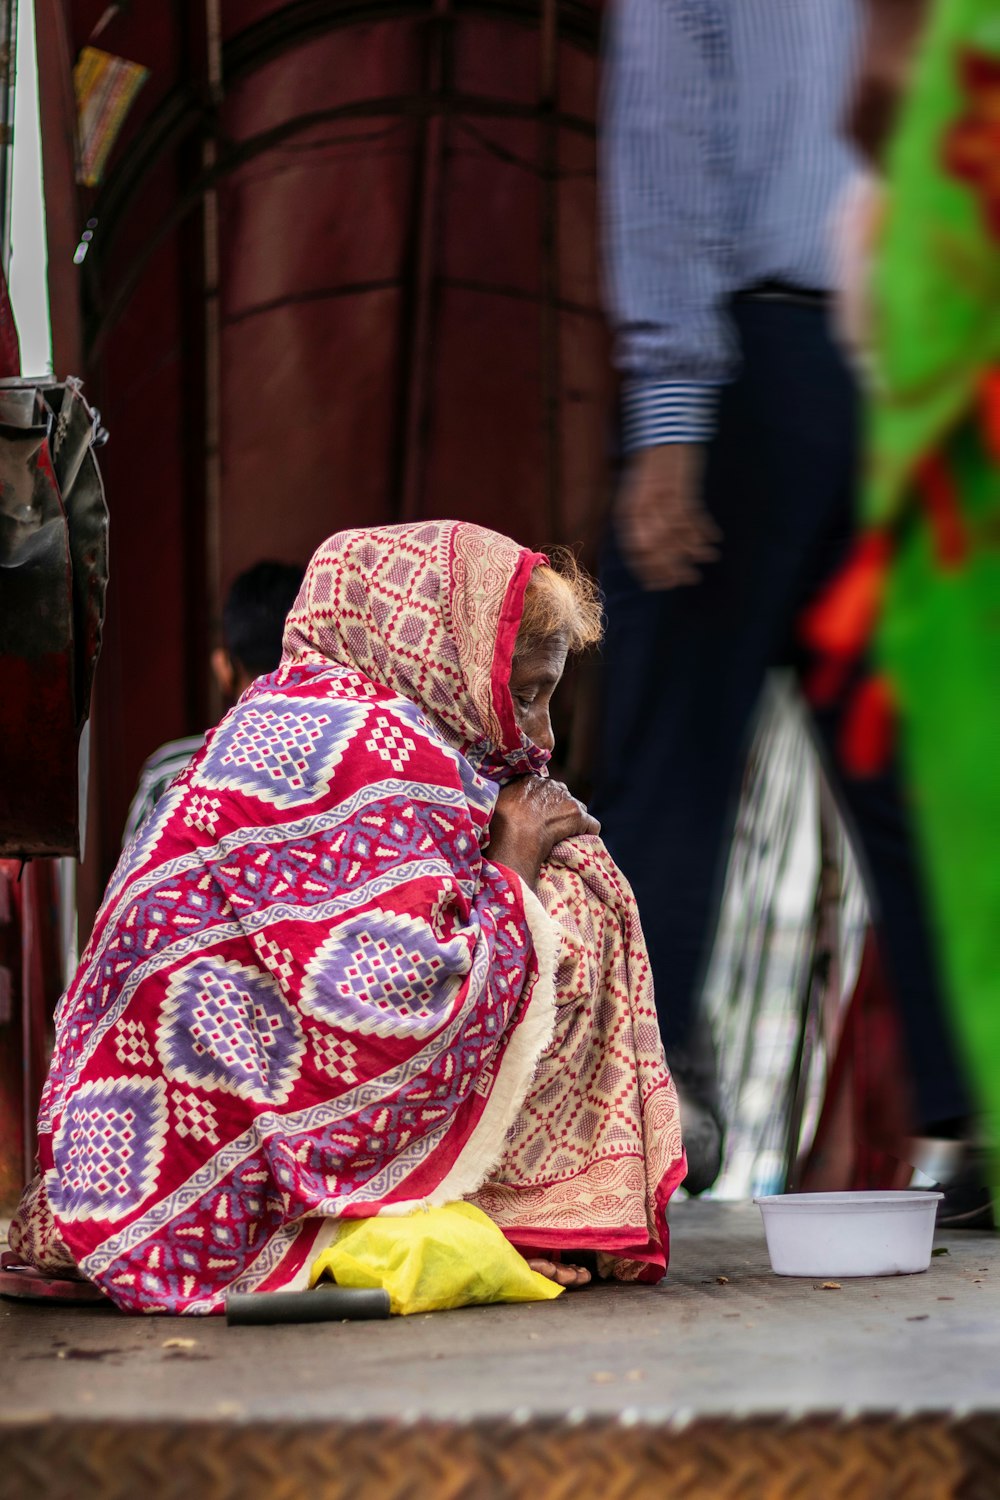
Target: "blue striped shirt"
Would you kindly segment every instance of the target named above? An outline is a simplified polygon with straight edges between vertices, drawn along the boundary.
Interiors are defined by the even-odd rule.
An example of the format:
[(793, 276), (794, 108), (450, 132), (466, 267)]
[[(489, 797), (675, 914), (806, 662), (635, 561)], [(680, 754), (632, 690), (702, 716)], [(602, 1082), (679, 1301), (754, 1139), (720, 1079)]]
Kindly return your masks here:
[(839, 132), (860, 37), (857, 0), (612, 0), (605, 59), (603, 171), (606, 249), (618, 360), (624, 379), (624, 442), (628, 450), (666, 442), (703, 441), (712, 434), (717, 387), (733, 377), (738, 355), (727, 316), (733, 294), (767, 281), (821, 291), (832, 287), (830, 213), (857, 162)]
[(141, 769), (138, 785), (129, 808), (122, 842), (124, 848), (152, 814), (159, 799), (204, 745), (205, 735), (195, 735), (167, 742), (146, 759)]

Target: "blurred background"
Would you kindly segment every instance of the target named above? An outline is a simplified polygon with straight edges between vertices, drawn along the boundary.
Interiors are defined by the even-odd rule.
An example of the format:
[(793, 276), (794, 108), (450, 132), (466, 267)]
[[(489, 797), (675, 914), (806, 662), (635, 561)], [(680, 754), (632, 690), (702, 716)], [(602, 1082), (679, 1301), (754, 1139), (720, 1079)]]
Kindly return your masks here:
[[(196, 3), (155, 7), (35, 0), (54, 366), (80, 375), (113, 438), (101, 461), (113, 519), (114, 560), (94, 728), (90, 837), (81, 901), (92, 909), (116, 859), (126, 810), (142, 759), (166, 738), (202, 729), (217, 710), (205, 650), (230, 581), (260, 556), (302, 561), (334, 529), (448, 513), (507, 530), (533, 545), (576, 539), (593, 546), (604, 505), (611, 380), (596, 261), (595, 124), (599, 14), (590, 4), (458, 4)], [(24, 368), (35, 374), (46, 355), (38, 317), (39, 228), (26, 206), (13, 228), (12, 296), (39, 335), (23, 343)], [(21, 3), (19, 91), (25, 116), (32, 114), (31, 8)], [(26, 147), (16, 171), (26, 200), (39, 181)]]
[[(111, 438), (99, 457), (111, 520), (111, 562), (103, 643), (91, 714), (84, 861), (53, 864), (44, 898), (46, 962), (36, 920), (8, 941), (5, 1082), (7, 1181), (15, 1185), (28, 1155), (51, 1006), (116, 862), (140, 767), (162, 742), (202, 733), (224, 706), (209, 661), (232, 580), (263, 556), (303, 565), (323, 538), (344, 527), (453, 515), (501, 530), (536, 548), (567, 543), (596, 567), (616, 479), (617, 388), (601, 261), (597, 179), (602, 5), (584, 0), (186, 0), (156, 6), (88, 0), (0, 0), (7, 83), (1, 92), (0, 243), (26, 376), (77, 375)], [(717, 1194), (736, 1197), (796, 1184), (823, 1160), (828, 1184), (879, 1185), (900, 1163), (855, 1159), (858, 1111), (869, 1107), (881, 1061), (901, 1050), (870, 949), (870, 920), (857, 861), (823, 777), (793, 678), (772, 675), (747, 762), (704, 1004), (718, 1051), (718, 1087), (728, 1132)], [(598, 733), (594, 663), (570, 676), (559, 709), (563, 770), (586, 792)], [(885, 1139), (906, 1121), (900, 1092)]]

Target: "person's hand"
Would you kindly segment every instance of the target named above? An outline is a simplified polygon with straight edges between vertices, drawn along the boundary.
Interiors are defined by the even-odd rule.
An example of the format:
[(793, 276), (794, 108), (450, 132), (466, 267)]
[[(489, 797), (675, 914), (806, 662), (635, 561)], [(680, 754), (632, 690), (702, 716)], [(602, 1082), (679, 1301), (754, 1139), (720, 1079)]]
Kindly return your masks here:
[(699, 444), (669, 444), (646, 448), (637, 453), (629, 466), (616, 505), (616, 523), (621, 554), (646, 589), (665, 589), (698, 582), (703, 565), (716, 559), (721, 534), (699, 498), (704, 454)]
[(847, 183), (835, 207), (831, 222), (831, 243), (834, 273), (834, 293), (832, 307), (832, 326), (846, 353), (854, 359), (863, 360), (870, 349), (873, 319), (871, 303), (871, 267), (884, 215), (884, 190), (878, 178), (866, 171), (857, 171)]
[(490, 827), (490, 841), (486, 852), (489, 860), (515, 870), (533, 889), (542, 865), (559, 841), (579, 835), (600, 833), (600, 825), (562, 783), (538, 776), (524, 776), (509, 783), (500, 790)]

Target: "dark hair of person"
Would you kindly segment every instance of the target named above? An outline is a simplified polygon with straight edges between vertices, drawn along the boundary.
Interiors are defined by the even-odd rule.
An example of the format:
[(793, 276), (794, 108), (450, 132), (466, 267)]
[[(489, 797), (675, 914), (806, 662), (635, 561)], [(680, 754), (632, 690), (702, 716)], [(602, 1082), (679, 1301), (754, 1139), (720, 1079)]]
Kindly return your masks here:
[(298, 594), (305, 571), (301, 566), (267, 560), (259, 562), (236, 577), (229, 590), (223, 607), (222, 624), (223, 644), (229, 655), (254, 677), (275, 671), (280, 661), (285, 620)]

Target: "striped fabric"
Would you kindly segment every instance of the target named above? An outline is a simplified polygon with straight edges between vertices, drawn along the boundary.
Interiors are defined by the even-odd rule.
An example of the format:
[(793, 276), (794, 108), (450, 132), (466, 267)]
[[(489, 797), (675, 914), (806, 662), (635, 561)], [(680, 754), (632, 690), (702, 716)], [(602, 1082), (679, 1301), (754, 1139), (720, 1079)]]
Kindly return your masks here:
[(606, 248), (618, 362), (625, 377), (624, 440), (627, 450), (666, 442), (703, 441), (711, 434), (717, 387), (732, 377), (737, 354), (726, 308), (734, 293), (767, 281), (823, 291), (833, 284), (829, 224), (832, 208), (856, 164), (838, 133), (861, 29), (856, 0), (615, 0), (608, 29), (605, 75), (603, 168)]
[(140, 772), (139, 781), (128, 812), (123, 838), (123, 848), (127, 845), (151, 815), (159, 798), (177, 776), (181, 773), (204, 744), (205, 735), (196, 735), (181, 738), (165, 743), (145, 761)]

